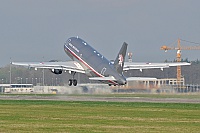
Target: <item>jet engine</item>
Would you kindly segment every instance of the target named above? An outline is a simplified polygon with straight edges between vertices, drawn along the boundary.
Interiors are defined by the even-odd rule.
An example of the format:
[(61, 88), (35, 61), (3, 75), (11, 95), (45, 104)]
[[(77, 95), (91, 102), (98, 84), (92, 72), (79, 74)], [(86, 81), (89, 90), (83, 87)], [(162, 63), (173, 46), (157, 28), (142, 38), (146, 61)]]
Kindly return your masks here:
[(51, 72), (55, 74), (62, 74), (62, 70), (60, 69), (51, 69)]

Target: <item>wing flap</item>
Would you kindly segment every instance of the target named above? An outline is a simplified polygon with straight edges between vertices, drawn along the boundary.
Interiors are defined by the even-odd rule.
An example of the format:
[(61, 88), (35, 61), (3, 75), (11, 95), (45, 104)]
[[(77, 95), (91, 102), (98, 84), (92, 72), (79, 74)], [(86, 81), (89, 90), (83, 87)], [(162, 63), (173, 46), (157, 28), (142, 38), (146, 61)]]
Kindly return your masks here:
[(128, 81), (138, 81), (151, 80), (157, 80), (157, 78), (151, 77), (129, 77), (125, 79)]

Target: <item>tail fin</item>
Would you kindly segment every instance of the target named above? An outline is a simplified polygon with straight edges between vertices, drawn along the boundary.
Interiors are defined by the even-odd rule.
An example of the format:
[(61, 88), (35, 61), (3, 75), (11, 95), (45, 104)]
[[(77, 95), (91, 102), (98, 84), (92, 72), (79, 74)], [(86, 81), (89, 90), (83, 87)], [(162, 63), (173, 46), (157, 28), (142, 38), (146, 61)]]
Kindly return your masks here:
[(114, 62), (114, 66), (119, 74), (122, 74), (124, 63), (125, 58), (127, 49), (127, 46), (128, 44), (124, 42), (116, 58)]

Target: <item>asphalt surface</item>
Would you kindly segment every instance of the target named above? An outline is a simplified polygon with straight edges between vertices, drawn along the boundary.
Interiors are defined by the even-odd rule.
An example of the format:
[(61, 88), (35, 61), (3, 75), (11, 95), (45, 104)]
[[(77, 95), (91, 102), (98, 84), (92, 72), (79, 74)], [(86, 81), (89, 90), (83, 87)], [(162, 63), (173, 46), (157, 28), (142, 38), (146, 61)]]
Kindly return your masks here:
[(155, 98), (137, 97), (103, 97), (97, 96), (99, 97), (91, 96), (57, 96), (59, 95), (51, 96), (40, 96), (34, 95), (36, 96), (30, 95), (0, 95), (0, 100), (48, 100), (65, 101), (96, 101), (113, 102), (143, 102), (160, 103), (200, 103), (200, 98), (196, 99), (198, 98), (193, 99), (187, 98)]

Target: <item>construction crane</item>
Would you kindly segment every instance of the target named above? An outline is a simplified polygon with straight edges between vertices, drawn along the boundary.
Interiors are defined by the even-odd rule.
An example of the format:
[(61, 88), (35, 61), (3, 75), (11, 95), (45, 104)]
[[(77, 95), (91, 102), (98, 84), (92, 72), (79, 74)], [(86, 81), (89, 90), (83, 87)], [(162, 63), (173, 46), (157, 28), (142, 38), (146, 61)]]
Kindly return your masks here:
[[(165, 45), (161, 47), (161, 50), (165, 50), (166, 53), (168, 50), (177, 50), (177, 56), (176, 54), (177, 62), (181, 62), (181, 50), (200, 50), (200, 45), (199, 43), (192, 42), (184, 40), (178, 39), (177, 47), (171, 46), (172, 47), (168, 46), (165, 46)], [(181, 70), (181, 66), (177, 66), (177, 84), (180, 85), (181, 83), (181, 77), (182, 79)], [(199, 46), (181, 46), (181, 45), (180, 41), (184, 41), (189, 43), (198, 44)]]

